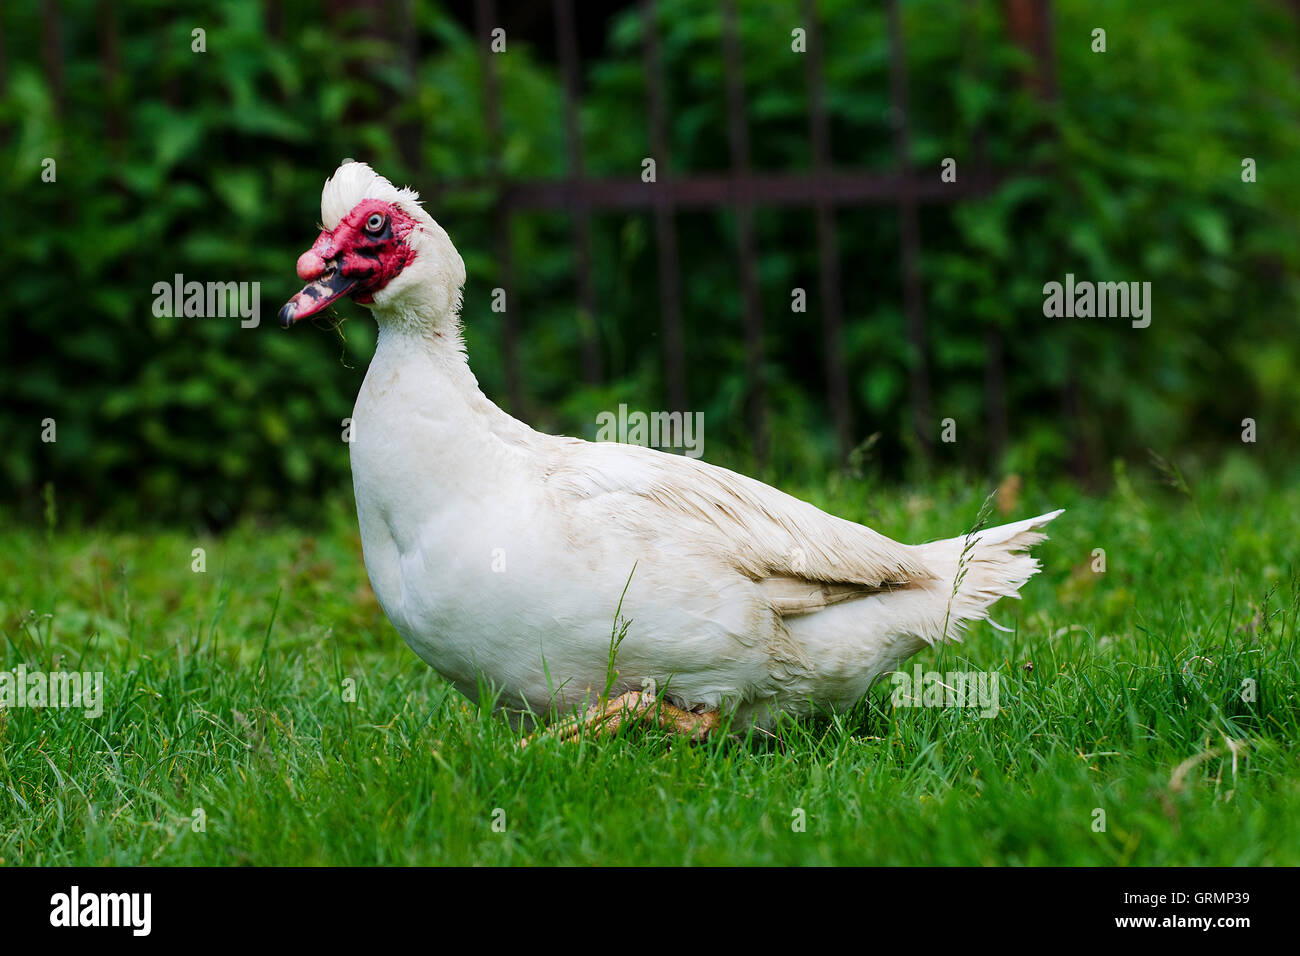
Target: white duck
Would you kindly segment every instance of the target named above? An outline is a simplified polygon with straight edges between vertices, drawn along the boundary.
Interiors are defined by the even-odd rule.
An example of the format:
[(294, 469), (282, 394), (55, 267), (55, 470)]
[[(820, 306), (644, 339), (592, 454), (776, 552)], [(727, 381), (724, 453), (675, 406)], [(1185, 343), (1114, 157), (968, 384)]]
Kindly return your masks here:
[[(814, 708), (846, 709), (861, 698), (875, 679), (930, 643), (953, 638), (1001, 597), (1014, 596), (1039, 565), (1025, 552), (1059, 511), (957, 538), (909, 547), (748, 478), (706, 463), (641, 447), (544, 435), (506, 414), (482, 394), (467, 362), (458, 320), (466, 268), (452, 242), (409, 189), (398, 189), (363, 163), (347, 162), (325, 184), (320, 205), (324, 231), (298, 263), (298, 275), (309, 283), (279, 314), (286, 327), (348, 294), (374, 311), (379, 340), (353, 412), (352, 471), (365, 563), (378, 602), (410, 648), (465, 694), (475, 696), (484, 677), (505, 705), (540, 712), (590, 707), (586, 724), (607, 725), (648, 712), (683, 733), (702, 736), (727, 712), (735, 725), (769, 725), (780, 711), (804, 715)], [(611, 631), (621, 601), (621, 616), (632, 622), (610, 669)]]

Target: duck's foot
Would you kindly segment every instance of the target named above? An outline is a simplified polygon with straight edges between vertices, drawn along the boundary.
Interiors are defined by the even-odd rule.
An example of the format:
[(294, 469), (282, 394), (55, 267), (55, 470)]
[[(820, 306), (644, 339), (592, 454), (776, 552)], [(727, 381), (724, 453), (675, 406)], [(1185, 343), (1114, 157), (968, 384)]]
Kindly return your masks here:
[[(651, 691), (633, 691), (591, 706), (583, 716), (562, 722), (550, 730), (562, 741), (576, 740), (586, 731), (594, 735), (612, 734), (625, 725), (634, 722), (652, 722), (661, 728), (695, 741), (703, 740), (719, 725), (719, 712), (696, 713), (684, 710), (660, 699)], [(521, 746), (525, 746), (541, 734), (521, 740)]]

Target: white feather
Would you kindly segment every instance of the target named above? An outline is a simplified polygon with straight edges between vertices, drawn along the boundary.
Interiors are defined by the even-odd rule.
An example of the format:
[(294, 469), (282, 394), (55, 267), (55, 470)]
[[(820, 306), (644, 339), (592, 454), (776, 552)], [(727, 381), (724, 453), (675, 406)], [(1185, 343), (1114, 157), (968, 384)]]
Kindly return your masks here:
[(341, 165), (323, 187), (321, 199), (321, 212), (322, 224), (326, 230), (333, 230), (347, 213), (364, 199), (378, 199), (396, 204), (405, 212), (420, 221), (432, 224), (433, 220), (421, 205), (418, 193), (409, 187), (398, 188), (364, 162), (348, 161)]

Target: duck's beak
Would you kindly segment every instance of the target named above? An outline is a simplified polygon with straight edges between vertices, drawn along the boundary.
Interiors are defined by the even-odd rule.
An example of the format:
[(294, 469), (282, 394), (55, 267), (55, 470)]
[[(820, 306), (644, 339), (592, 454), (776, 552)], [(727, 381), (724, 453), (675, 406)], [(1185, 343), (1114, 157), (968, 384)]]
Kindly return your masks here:
[(312, 274), (317, 274), (316, 278), (303, 287), (279, 312), (279, 321), (286, 329), (299, 320), (321, 312), (338, 299), (347, 294), (357, 285), (358, 279), (345, 278), (336, 259), (320, 263), (321, 269), (304, 270), (300, 261), (299, 274), (301, 278), (307, 278)]

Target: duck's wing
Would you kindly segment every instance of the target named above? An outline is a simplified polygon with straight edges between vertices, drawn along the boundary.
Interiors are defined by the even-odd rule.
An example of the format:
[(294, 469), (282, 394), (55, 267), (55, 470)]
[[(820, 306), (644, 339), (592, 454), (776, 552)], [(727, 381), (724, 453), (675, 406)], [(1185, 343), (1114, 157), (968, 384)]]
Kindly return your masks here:
[(698, 460), (631, 445), (586, 442), (569, 439), (555, 443), (547, 456), (546, 482), (564, 510), (583, 522), (608, 522), (648, 536), (676, 536), (683, 554), (715, 556), (760, 585), (781, 614), (803, 614), (877, 590), (903, 587), (935, 577), (914, 548), (900, 544), (864, 526), (831, 515), (810, 504), (746, 476)]

